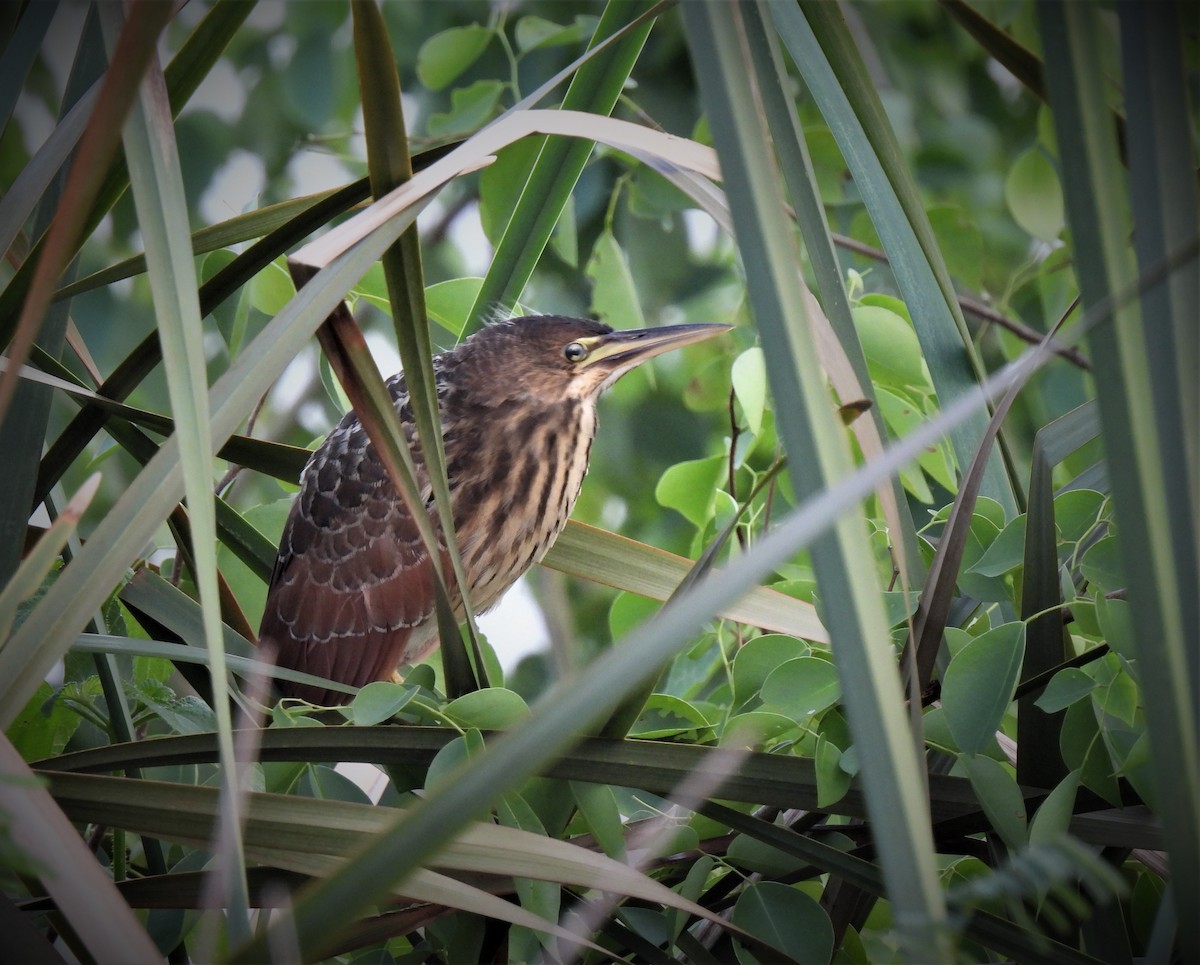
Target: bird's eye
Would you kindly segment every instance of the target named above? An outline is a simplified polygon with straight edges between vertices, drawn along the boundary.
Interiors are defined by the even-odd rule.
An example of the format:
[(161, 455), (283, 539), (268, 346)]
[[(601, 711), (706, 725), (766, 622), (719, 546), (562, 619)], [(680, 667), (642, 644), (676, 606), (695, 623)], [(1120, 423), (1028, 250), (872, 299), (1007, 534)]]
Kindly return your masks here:
[(565, 346), (563, 353), (566, 359), (571, 362), (578, 362), (586, 358), (589, 352), (586, 346), (579, 342), (572, 342)]

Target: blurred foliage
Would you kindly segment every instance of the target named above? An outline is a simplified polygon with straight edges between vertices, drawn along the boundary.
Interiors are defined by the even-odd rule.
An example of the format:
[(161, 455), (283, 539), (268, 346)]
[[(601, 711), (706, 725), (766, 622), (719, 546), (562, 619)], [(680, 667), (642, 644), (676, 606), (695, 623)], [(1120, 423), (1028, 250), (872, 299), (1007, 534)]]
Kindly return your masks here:
[[(961, 833), (944, 829), (939, 872), (963, 938), (961, 954), (1019, 956), (1021, 947), (989, 943), (979, 908), (1071, 946), (1096, 952), (1093, 916), (1116, 905), (1133, 956), (1161, 948), (1162, 866), (1114, 843), (1099, 855), (1066, 835), (1081, 795), (1110, 806), (1156, 803), (1141, 672), (1118, 524), (1094, 432), (1051, 461), (1051, 506), (1007, 517), (999, 503), (980, 497), (962, 523), (965, 547), (948, 591), (963, 609), (949, 626), (923, 731), (935, 778), (949, 771), (974, 793)], [(745, 507), (718, 562), (731, 566), (797, 503), (775, 426), (794, 415), (774, 407), (733, 241), (686, 195), (630, 154), (597, 147), (520, 302), (528, 312), (596, 316), (618, 327), (703, 321), (738, 324), (731, 337), (665, 357), (621, 380), (601, 403), (601, 426), (574, 518), (695, 560)], [(1068, 314), (1078, 293), (1058, 145), (1049, 109), (937, 5), (920, 0), (844, 5), (847, 27), (883, 104), (964, 307), (970, 337), (989, 372), (1015, 358)], [(341, 0), (259, 3), (174, 125), (192, 229), (349, 183), (367, 172), (349, 7)], [(753, 747), (812, 768), (805, 807), (830, 809), (856, 795), (859, 764), (828, 645), (715, 621), (665, 671), (629, 736), (677, 744)], [(901, 954), (873, 864), (863, 871), (870, 848), (858, 816), (832, 818), (818, 838), (832, 877), (845, 874), (843, 895), (810, 873), (817, 857), (773, 833), (761, 810), (739, 826), (704, 815), (676, 816), (659, 879), (799, 961), (891, 961)], [(590, 1), (384, 3), (414, 156), (475, 132), (576, 58), (593, 34), (601, 7)], [(114, 653), (121, 691), (104, 690), (96, 653), (71, 653), (61, 682), (43, 684), (8, 733), (28, 762), (123, 741), (121, 712), (140, 737), (210, 733), (215, 727), (206, 680), (152, 642), (187, 638), (196, 619), (192, 579), (165, 525), (138, 563), (144, 581), (108, 600), (104, 629), (135, 647)], [(277, 704), (272, 730), (395, 722), (454, 730), (431, 758), (391, 766), (383, 804), (408, 803), (478, 751), (481, 731), (516, 726), (566, 669), (581, 667), (660, 609), (643, 597), (544, 571), (532, 579), (558, 651), (530, 656), (504, 674), (489, 649), (494, 688), (447, 701), (436, 657), (398, 683), (370, 684), (339, 715)], [(916, 334), (858, 188), (816, 101), (789, 63), (789, 81), (884, 427), (896, 439), (938, 415), (940, 405)], [(529, 140), (505, 149), (488, 169), (453, 180), (418, 221), (435, 345), (452, 346), (521, 189), (536, 145)], [(535, 783), (503, 798), (499, 823), (552, 836), (590, 835), (607, 854), (619, 856), (639, 818), (667, 811), (665, 799), (618, 785), (574, 785)], [(656, 21), (614, 116), (709, 144), (686, 36), (674, 11)], [(76, 294), (69, 309), (83, 352), (65, 352), (63, 363), (84, 382), (109, 374), (157, 324), (147, 279), (139, 274)], [(0, 140), (0, 181), (6, 192), (52, 126), (78, 34), (80, 9), (64, 4)], [(285, 372), (243, 433), (310, 449), (346, 407), (314, 343)], [(1003, 432), (1017, 481), (1030, 481), (1038, 436), (1097, 395), (1090, 371), (1057, 359), (1019, 396)], [(205, 319), (204, 344), (210, 385), (295, 294), (281, 258)], [(479, 918), (460, 912), (414, 925), (341, 961), (467, 961), (501, 947)], [(927, 561), (942, 552), (963, 470), (943, 440), (899, 474)], [(366, 804), (364, 792), (332, 768), (298, 756), (252, 767), (253, 790)], [(1027, 581), (1049, 580), (1064, 609), (1062, 659), (1034, 686), (1024, 674)], [(68, 493), (101, 467), (103, 486), (79, 530), (85, 539), (138, 473), (139, 463), (101, 432), (61, 479)], [(1057, 720), (1056, 788), (1021, 788), (1009, 754), (1029, 706)], [(230, 505), (274, 544), (295, 487), (266, 474), (242, 470), (223, 492)], [(143, 238), (128, 194), (79, 251), (78, 278), (140, 254)], [(684, 913), (626, 905), (594, 939), (624, 951), (679, 942)], [(883, 515), (875, 497), (866, 502), (872, 557), (896, 649), (903, 647), (916, 601), (899, 591)], [(395, 363), (386, 281), (376, 267), (348, 295), (378, 358)], [(249, 624), (257, 626), (266, 587), (228, 545), (220, 548), (220, 569)], [(976, 7), (1036, 54), (1041, 47), (1032, 3), (996, 0)], [(782, 593), (823, 606), (808, 553), (796, 554), (766, 581)], [(516, 875), (520, 906), (558, 920), (560, 888)], [(141, 769), (143, 776), (197, 785), (213, 780), (212, 758)], [(165, 376), (156, 368), (125, 401), (155, 412), (167, 412)], [(1096, 55), (1114, 80), (1120, 77), (1116, 24), (1104, 15)], [(550, 940), (514, 925), (504, 947), (513, 960), (539, 955)], [(190, 3), (164, 33), (164, 52), (176, 52), (205, 11)], [(54, 440), (79, 409), (63, 394), (55, 395), (45, 439)], [(196, 256), (202, 282), (232, 262), (240, 244)], [(168, 952), (191, 927), (150, 916), (153, 935)], [(186, 592), (158, 605), (137, 594), (162, 575)], [(763, 947), (738, 937), (716, 947), (743, 962), (763, 960)], [(199, 871), (205, 854), (172, 846), (164, 867)], [(1055, 557), (1036, 571), (1031, 535), (1048, 526)], [(0, 865), (30, 875), (17, 854), (0, 819)], [(97, 840), (115, 850), (124, 834), (96, 830)], [(807, 252), (800, 267), (815, 290)]]

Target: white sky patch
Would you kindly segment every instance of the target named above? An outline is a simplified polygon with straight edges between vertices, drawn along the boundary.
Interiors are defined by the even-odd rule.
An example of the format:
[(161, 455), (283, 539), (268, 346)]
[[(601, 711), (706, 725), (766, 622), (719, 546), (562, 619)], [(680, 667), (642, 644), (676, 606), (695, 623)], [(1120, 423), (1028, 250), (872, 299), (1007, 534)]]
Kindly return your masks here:
[(687, 209), (682, 212), (682, 216), (687, 235), (689, 248), (699, 257), (708, 257), (714, 252), (720, 240), (721, 232), (713, 218), (706, 213), (697, 209)]
[(213, 224), (226, 220), (257, 206), (257, 200), (265, 186), (266, 178), (264, 165), (259, 157), (243, 149), (235, 149), (230, 154), (226, 162), (217, 170), (199, 201), (199, 210), (206, 223)]
[(234, 123), (240, 119), (244, 110), (247, 97), (246, 87), (230, 62), (226, 59), (221, 59), (214, 66), (184, 108), (185, 113), (197, 110), (208, 110), (227, 123)]
[(336, 157), (322, 151), (301, 149), (288, 164), (287, 173), (298, 194), (309, 194), (328, 187), (339, 186), (353, 179), (349, 171)]
[(283, 413), (290, 411), (300, 402), (316, 374), (314, 362), (311, 352), (305, 351), (295, 357), (287, 366), (276, 383), (272, 391), (271, 404), (276, 411)]
[(385, 379), (401, 370), (400, 357), (392, 337), (381, 332), (372, 331), (365, 334), (365, 338), (369, 350), (381, 374)]
[(524, 576), (509, 590), (495, 608), (477, 618), (477, 625), (494, 649), (506, 673), (514, 669), (524, 656), (548, 650), (550, 645), (550, 635), (541, 611)]
[[(493, 248), (484, 233), (480, 222), (478, 205), (472, 202), (455, 217), (449, 227), (448, 236), (452, 244), (457, 250), (463, 262), (464, 274), (468, 276), (482, 276), (486, 274), (493, 256)], [(427, 217), (436, 209), (432, 205), (423, 215)]]

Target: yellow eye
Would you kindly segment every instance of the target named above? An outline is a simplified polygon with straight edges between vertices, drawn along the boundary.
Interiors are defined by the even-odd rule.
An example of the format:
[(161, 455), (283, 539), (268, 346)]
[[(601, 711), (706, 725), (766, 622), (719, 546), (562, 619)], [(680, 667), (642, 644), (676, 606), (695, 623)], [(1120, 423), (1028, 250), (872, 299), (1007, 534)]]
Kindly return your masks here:
[(580, 362), (588, 356), (589, 352), (588, 348), (580, 342), (571, 342), (564, 348), (563, 353), (566, 359), (571, 362)]

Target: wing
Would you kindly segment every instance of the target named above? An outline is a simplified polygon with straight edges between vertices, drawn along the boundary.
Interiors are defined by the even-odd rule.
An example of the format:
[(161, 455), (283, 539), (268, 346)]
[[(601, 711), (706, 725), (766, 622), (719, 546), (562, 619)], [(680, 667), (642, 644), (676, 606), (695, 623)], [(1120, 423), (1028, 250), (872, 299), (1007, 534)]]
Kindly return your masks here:
[[(260, 644), (274, 648), (276, 664), (357, 686), (389, 677), (399, 662), (417, 660), (437, 644), (436, 622), (432, 617), (435, 598), (432, 566), (419, 532), (357, 421), (349, 415), (313, 455), (284, 529), (260, 631)], [(342, 703), (348, 698), (336, 692), (280, 681), (281, 692), (317, 703)]]

